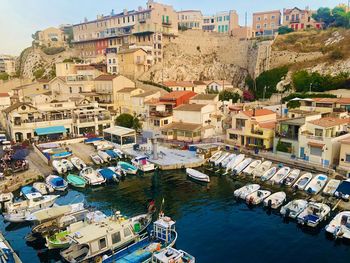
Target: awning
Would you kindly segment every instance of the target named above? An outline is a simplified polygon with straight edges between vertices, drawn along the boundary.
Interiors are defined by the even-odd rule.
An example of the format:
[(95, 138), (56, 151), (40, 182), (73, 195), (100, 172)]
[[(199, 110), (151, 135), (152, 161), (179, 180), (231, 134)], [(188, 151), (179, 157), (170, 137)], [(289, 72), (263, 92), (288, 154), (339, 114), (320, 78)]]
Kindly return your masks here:
[(35, 129), (35, 133), (39, 136), (39, 135), (43, 135), (56, 134), (65, 133), (67, 132), (65, 127), (63, 126), (50, 126), (52, 127), (38, 128)]
[(312, 142), (308, 142), (308, 145), (312, 147), (323, 148), (325, 144), (323, 144)]

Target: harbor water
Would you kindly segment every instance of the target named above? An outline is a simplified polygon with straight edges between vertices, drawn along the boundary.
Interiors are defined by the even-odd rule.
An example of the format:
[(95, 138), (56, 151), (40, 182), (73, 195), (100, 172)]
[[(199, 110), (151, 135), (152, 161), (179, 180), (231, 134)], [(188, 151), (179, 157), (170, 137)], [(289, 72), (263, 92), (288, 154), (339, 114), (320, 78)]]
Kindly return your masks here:
[[(228, 177), (222, 176), (212, 176), (209, 184), (200, 184), (189, 179), (183, 170), (158, 172), (140, 176), (130, 176), (118, 184), (80, 190), (70, 190), (58, 200), (59, 204), (84, 201), (109, 215), (118, 209), (124, 214), (130, 216), (145, 212), (147, 200), (155, 198), (158, 209), (164, 199), (163, 211), (177, 221), (176, 225), (179, 236), (176, 247), (185, 250), (196, 257), (196, 261), (201, 263), (208, 262), (286, 262), (347, 262), (350, 258), (350, 245), (340, 240), (334, 241), (327, 237), (323, 228), (316, 230), (307, 229), (300, 227), (294, 222), (286, 222), (276, 213), (267, 211), (260, 207), (249, 208), (245, 203), (234, 200), (233, 191), (244, 184), (244, 182), (235, 181)], [(61, 260), (58, 251), (47, 250), (43, 244), (33, 243), (26, 243), (24, 237), (30, 232), (31, 226), (24, 224), (13, 224), (5, 223), (1, 219), (1, 231), (24, 262), (56, 262)]]

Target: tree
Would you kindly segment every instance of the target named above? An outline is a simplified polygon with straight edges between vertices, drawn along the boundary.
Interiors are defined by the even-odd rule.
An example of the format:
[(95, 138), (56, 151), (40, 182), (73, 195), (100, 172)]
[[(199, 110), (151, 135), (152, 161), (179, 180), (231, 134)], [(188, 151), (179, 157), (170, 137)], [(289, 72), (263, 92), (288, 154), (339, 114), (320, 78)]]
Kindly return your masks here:
[(317, 10), (318, 11), (311, 16), (316, 20), (316, 21), (324, 23), (325, 28), (326, 27), (329, 27), (333, 22), (334, 24), (334, 16), (333, 16), (330, 8), (326, 7), (321, 7)]
[(282, 35), (290, 33), (294, 31), (293, 29), (286, 26), (281, 26), (280, 28), (279, 26), (278, 32), (281, 36)]
[(255, 98), (253, 93), (249, 90), (244, 90), (243, 95), (243, 99), (246, 101), (254, 101)]
[(233, 103), (237, 102), (240, 98), (241, 99), (240, 95), (238, 93), (227, 90), (224, 90), (219, 93), (219, 100), (222, 101), (227, 101), (232, 100)]
[(121, 114), (116, 118), (116, 125), (128, 128), (132, 128), (133, 126), (133, 121), (134, 117), (130, 114), (125, 113)]
[(9, 75), (5, 72), (0, 72), (0, 80), (8, 80), (9, 79)]

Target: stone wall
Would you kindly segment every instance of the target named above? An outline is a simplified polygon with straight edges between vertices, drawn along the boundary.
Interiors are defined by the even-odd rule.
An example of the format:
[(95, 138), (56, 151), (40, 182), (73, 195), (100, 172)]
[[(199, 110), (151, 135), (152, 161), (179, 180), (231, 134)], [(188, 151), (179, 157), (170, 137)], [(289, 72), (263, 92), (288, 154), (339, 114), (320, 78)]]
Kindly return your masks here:
[(270, 67), (273, 68), (279, 67), (284, 65), (291, 64), (299, 63), (314, 60), (323, 57), (323, 55), (321, 52), (317, 52), (301, 53), (290, 51), (271, 51), (270, 62)]

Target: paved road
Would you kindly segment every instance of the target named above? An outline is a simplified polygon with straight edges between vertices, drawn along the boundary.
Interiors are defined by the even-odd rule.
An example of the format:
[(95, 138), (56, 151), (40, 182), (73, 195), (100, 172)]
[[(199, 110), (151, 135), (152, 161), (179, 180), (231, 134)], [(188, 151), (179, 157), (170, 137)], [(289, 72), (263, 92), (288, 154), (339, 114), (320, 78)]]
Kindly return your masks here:
[(29, 163), (29, 169), (35, 169), (41, 173), (42, 175), (47, 176), (53, 173), (52, 167), (48, 166), (39, 156), (39, 155), (32, 150), (30, 150), (27, 159)]

